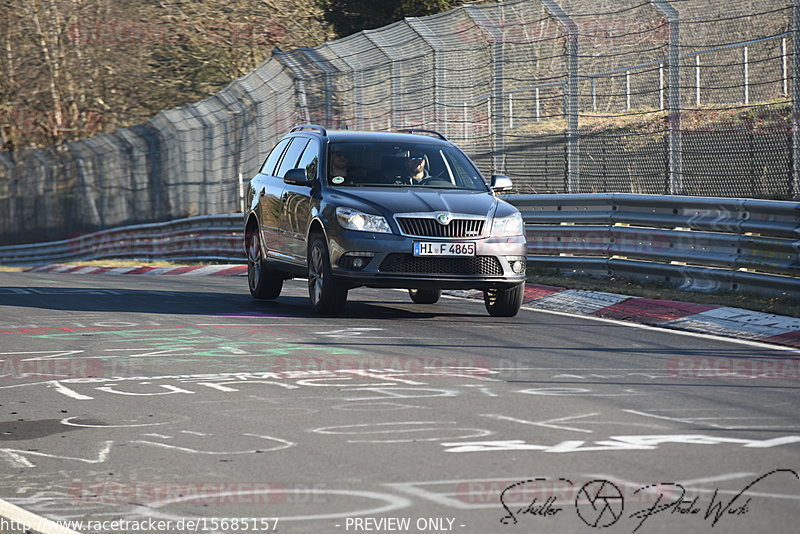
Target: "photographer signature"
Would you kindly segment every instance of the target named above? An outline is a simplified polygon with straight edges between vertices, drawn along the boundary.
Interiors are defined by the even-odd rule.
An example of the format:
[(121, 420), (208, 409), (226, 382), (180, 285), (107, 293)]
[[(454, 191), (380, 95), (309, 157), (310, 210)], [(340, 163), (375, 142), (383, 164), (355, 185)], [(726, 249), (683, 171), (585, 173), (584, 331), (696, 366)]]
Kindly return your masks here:
[[(594, 480), (586, 483), (576, 492), (574, 502), (577, 515), (587, 525), (594, 528), (610, 527), (624, 517), (637, 521), (632, 533), (637, 533), (648, 520), (659, 514), (673, 516), (696, 517), (710, 522), (712, 528), (725, 518), (742, 516), (752, 512), (750, 491), (764, 481), (779, 474), (788, 474), (800, 481), (800, 473), (791, 469), (775, 469), (753, 479), (731, 498), (726, 500), (720, 496), (720, 489), (715, 489), (708, 503), (702, 503), (699, 495), (689, 500), (686, 489), (682, 484), (665, 482), (640, 487), (631, 493), (638, 498), (646, 494), (648, 499), (653, 499), (652, 505), (634, 511), (623, 517), (625, 498), (622, 491), (614, 482), (606, 480)], [(531, 486), (545, 481), (552, 483), (553, 479), (537, 478), (517, 482), (506, 487), (500, 494), (500, 502), (506, 513), (500, 520), (505, 525), (517, 524), (522, 516), (546, 518), (558, 515), (565, 508), (556, 504), (564, 502), (551, 495), (543, 503), (534, 498), (526, 505), (512, 509), (508, 501), (510, 495), (516, 495), (526, 490), (531, 491)], [(575, 483), (560, 477), (558, 481), (574, 489)]]
[[(653, 505), (649, 508), (634, 512), (628, 517), (641, 520), (632, 532), (636, 533), (648, 519), (660, 513), (668, 511), (672, 514), (691, 515), (701, 516), (703, 520), (711, 520), (711, 525), (716, 526), (719, 521), (725, 517), (745, 515), (751, 511), (749, 507), (752, 497), (747, 497), (747, 492), (762, 481), (779, 473), (790, 473), (800, 481), (800, 476), (796, 471), (789, 469), (776, 469), (754, 479), (730, 499), (726, 501), (719, 497), (719, 489), (715, 490), (708, 505), (703, 507), (698, 503), (700, 496), (690, 500), (685, 499), (686, 490), (682, 485), (675, 483), (661, 483), (637, 489), (635, 493), (647, 490), (657, 489), (660, 493)], [(672, 501), (665, 497), (665, 490), (670, 493), (678, 493)]]

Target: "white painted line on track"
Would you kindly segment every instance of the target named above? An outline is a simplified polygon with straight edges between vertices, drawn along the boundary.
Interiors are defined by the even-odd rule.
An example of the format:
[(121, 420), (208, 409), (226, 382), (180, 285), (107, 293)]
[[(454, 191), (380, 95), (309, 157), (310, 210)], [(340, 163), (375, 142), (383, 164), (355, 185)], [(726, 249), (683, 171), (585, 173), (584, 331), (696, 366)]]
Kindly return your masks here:
[(111, 269), (102, 274), (112, 275), (115, 274), (125, 274), (131, 271), (133, 271), (140, 268), (141, 267), (116, 267), (118, 268)]
[(593, 433), (592, 430), (569, 427), (561, 425), (555, 425), (554, 423), (577, 419), (594, 416), (600, 414), (594, 413), (581, 415), (571, 416), (543, 421), (530, 421), (502, 415), (500, 414), (479, 414), (483, 417), (491, 418), (499, 420), (504, 420), (518, 423), (526, 425), (540, 426), (548, 428), (586, 433)]
[(76, 531), (67, 528), (55, 522), (41, 516), (39, 516), (10, 503), (0, 498), (0, 516), (6, 519), (19, 524), (25, 525), (33, 529), (33, 531), (41, 534), (81, 534)]
[(72, 273), (69, 274), (90, 274), (95, 271), (99, 269), (99, 267), (93, 266), (87, 266), (72, 272)]
[(599, 322), (665, 333), (732, 343), (764, 349), (769, 349), (777, 351), (782, 351), (800, 355), (800, 348), (774, 344), (745, 339), (726, 337), (698, 332), (693, 332), (629, 322), (606, 318), (559, 311), (541, 309), (533, 307), (524, 306), (520, 309), (536, 312), (569, 317), (578, 318)]
[(223, 266), (211, 265), (201, 267), (185, 272), (177, 274), (180, 276), (207, 276), (220, 271), (230, 268), (229, 266)]
[(153, 269), (146, 272), (141, 273), (141, 275), (155, 275), (164, 274), (169, 272), (177, 268), (178, 267), (157, 267)]
[[(521, 310), (531, 311), (568, 317), (579, 318), (621, 326), (625, 326), (647, 330), (712, 340), (729, 342), (758, 348), (774, 350), (800, 354), (800, 348), (757, 341), (757, 340), (723, 336), (709, 333), (683, 330), (674, 327), (668, 328), (661, 326), (650, 325), (576, 313), (539, 308), (527, 305), (522, 305)], [(442, 298), (474, 301), (479, 302), (481, 301), (473, 298), (442, 294)], [(681, 320), (676, 320), (668, 323), (678, 325)], [(487, 325), (486, 327), (495, 327), (495, 325)], [(471, 328), (479, 327), (471, 325)], [(695, 317), (691, 315), (687, 317)]]

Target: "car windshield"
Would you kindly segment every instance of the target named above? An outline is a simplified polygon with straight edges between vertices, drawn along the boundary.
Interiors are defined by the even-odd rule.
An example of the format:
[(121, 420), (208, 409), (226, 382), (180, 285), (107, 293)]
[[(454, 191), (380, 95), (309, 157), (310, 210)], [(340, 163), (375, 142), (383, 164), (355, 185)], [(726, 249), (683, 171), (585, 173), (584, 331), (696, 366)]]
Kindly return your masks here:
[(487, 185), (479, 172), (467, 157), (455, 147), (427, 143), (350, 142), (345, 143), (331, 143), (329, 150), (328, 183), (337, 187), (364, 186), (445, 188), (487, 191)]

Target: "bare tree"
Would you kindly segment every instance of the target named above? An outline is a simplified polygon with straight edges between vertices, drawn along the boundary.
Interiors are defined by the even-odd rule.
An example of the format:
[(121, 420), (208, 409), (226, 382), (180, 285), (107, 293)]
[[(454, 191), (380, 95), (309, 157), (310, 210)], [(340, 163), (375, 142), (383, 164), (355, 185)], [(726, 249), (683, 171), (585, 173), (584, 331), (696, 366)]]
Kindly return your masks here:
[(118, 127), (143, 122), (161, 110), (187, 104), (213, 94), (234, 79), (247, 73), (269, 58), (273, 49), (317, 45), (332, 37), (315, 2), (303, 0), (143, 0), (134, 5), (116, 0), (0, 0), (0, 74), (0, 149), (13, 150), (25, 147), (49, 145), (113, 130)]

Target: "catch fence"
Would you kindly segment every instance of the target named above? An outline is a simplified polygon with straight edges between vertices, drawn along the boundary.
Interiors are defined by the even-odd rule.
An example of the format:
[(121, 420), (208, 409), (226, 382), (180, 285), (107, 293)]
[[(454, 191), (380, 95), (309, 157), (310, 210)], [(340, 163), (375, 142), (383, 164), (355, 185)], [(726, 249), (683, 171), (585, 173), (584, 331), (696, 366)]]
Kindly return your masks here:
[(800, 0), (517, 0), (493, 4), (469, 5), (439, 15), (408, 19), (311, 48), (275, 52), (263, 65), (206, 100), (160, 113), (145, 124), (50, 148), (0, 154), (0, 243), (55, 240), (114, 226), (240, 211), (242, 183), (256, 173), (270, 147), (295, 123), (315, 122), (333, 128), (384, 130), (415, 127), (439, 130), (465, 150), (486, 174), (507, 173), (515, 181), (515, 193), (618, 193), (732, 197), (787, 200), (800, 198), (800, 133), (794, 117), (800, 117), (800, 83), (795, 51), (800, 49)]

